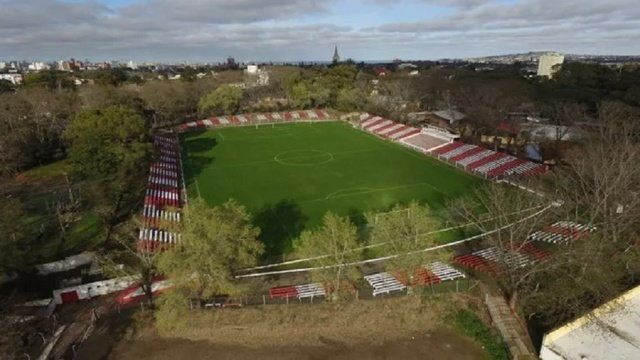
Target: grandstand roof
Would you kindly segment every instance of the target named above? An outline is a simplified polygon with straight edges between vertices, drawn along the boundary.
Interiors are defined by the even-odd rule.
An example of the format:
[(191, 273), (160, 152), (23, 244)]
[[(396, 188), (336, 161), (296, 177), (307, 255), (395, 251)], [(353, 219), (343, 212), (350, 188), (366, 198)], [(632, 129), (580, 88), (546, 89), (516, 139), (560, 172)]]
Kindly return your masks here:
[(457, 121), (464, 119), (466, 115), (458, 111), (451, 109), (449, 110), (442, 110), (433, 112), (433, 114), (441, 118), (446, 120), (451, 124), (452, 124)]
[(618, 359), (623, 360), (640, 359), (640, 286), (639, 286), (589, 313), (545, 335), (539, 357), (543, 360), (577, 360)]

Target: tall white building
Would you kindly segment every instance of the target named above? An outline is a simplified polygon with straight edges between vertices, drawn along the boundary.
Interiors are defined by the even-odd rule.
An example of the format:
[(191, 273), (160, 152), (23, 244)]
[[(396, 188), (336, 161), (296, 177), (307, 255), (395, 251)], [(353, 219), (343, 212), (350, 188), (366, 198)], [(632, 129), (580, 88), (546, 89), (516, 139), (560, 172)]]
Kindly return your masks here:
[(28, 70), (33, 71), (49, 70), (49, 65), (42, 62), (34, 62), (28, 65)]
[(551, 78), (556, 71), (557, 71), (564, 61), (564, 55), (557, 53), (549, 53), (540, 56), (538, 62), (538, 66), (537, 75), (546, 77)]

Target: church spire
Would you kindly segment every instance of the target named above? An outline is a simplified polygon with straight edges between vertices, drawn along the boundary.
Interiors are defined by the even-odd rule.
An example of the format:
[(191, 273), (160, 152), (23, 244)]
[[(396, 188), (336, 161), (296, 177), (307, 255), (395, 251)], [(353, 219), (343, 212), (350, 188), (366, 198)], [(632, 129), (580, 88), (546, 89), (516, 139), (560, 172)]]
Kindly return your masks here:
[(333, 62), (334, 64), (340, 62), (340, 57), (338, 51), (337, 44), (336, 44), (334, 49)]

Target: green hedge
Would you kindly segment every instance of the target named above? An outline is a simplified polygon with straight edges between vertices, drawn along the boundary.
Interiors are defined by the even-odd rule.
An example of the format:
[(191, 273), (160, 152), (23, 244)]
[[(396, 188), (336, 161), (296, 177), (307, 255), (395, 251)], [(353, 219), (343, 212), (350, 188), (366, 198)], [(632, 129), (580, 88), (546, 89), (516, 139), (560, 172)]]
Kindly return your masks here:
[(454, 320), (456, 327), (463, 331), (468, 336), (472, 338), (482, 345), (489, 355), (490, 359), (495, 360), (507, 360), (509, 359), (507, 351), (504, 346), (501, 337), (495, 334), (492, 329), (485, 325), (477, 315), (468, 310), (460, 310), (454, 315)]

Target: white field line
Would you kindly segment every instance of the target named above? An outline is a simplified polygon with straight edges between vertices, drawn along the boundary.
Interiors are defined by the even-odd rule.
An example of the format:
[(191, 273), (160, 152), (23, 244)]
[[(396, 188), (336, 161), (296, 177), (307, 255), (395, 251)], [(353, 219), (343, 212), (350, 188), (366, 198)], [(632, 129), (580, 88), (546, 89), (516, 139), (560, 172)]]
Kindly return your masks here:
[[(330, 255), (321, 255), (321, 256), (292, 260), (283, 262), (248, 268), (240, 270), (238, 271), (246, 272), (288, 265), (324, 258), (328, 257)], [(466, 223), (468, 224), (459, 225), (437, 230), (435, 231), (425, 233), (419, 235), (430, 235), (453, 230), (470, 226), (476, 223)], [(368, 245), (354, 249), (353, 251), (358, 251), (381, 246), (388, 244), (388, 242), (377, 243)], [(515, 212), (507, 215), (508, 216), (516, 215), (521, 213), (526, 212), (540, 208), (542, 205), (537, 206)], [(483, 223), (495, 220), (495, 219), (499, 217), (495, 217), (479, 222)], [(514, 222), (508, 226), (510, 226), (518, 222)], [(244, 275), (239, 275), (238, 277), (244, 277)], [(490, 233), (480, 234), (485, 235)]]
[(542, 197), (546, 196), (542, 193), (536, 190), (517, 183), (504, 179), (503, 179), (495, 181), (498, 183), (505, 183), (512, 186), (516, 187)]

